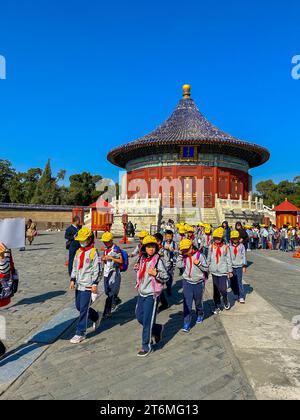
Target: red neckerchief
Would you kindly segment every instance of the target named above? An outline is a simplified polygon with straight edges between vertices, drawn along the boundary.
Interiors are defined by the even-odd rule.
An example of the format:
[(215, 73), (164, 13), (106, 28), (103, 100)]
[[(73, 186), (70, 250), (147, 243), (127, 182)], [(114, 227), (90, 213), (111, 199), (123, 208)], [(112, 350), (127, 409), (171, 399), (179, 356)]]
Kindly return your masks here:
[(239, 244), (233, 244), (234, 248), (234, 255), (237, 256), (238, 252), (238, 250)]
[(152, 259), (152, 257), (147, 257), (149, 258), (143, 258), (141, 259), (140, 268), (138, 274), (138, 284), (141, 284), (144, 280), (145, 275), (146, 271), (147, 265)]
[(221, 250), (224, 244), (223, 245), (223, 241), (221, 244), (216, 244), (215, 242), (216, 252), (216, 261), (217, 265), (219, 263), (219, 259), (222, 255), (222, 251)]
[(88, 247), (82, 248), (81, 246), (80, 250), (81, 250), (79, 266), (78, 269), (82, 269), (84, 264), (85, 253), (90, 250), (94, 248), (94, 244), (93, 244)]
[(211, 235), (206, 235), (206, 243), (208, 246), (211, 238)]

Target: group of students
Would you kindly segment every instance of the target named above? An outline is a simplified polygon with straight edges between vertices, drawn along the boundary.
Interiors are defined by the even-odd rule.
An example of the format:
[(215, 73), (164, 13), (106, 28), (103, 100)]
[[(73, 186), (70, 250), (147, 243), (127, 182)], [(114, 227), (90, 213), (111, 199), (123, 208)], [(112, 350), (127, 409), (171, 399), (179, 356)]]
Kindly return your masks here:
[(293, 225), (286, 224), (279, 228), (274, 224), (268, 224), (270, 225), (262, 224), (256, 224), (253, 226), (245, 226), (245, 228), (249, 238), (249, 245), (250, 249), (260, 249), (279, 250), (284, 252), (295, 251), (297, 246), (300, 246), (300, 229), (298, 225), (294, 227)]
[[(87, 326), (89, 318), (93, 323), (93, 329), (97, 329), (101, 321), (101, 315), (90, 307), (95, 297), (99, 292), (99, 284), (102, 284), (106, 295), (106, 301), (103, 315), (104, 319), (109, 318), (120, 302), (119, 295), (121, 280), (121, 272), (128, 269), (128, 258), (135, 258), (134, 270), (136, 274), (137, 303), (135, 312), (137, 320), (142, 326), (142, 344), (137, 356), (142, 357), (148, 356), (156, 345), (161, 341), (164, 327), (156, 322), (159, 303), (162, 309), (166, 309), (169, 305), (168, 298), (172, 295), (175, 267), (179, 269), (183, 283), (183, 330), (186, 334), (191, 330), (192, 322), (192, 309), (194, 303), (196, 310), (196, 324), (202, 324), (204, 320), (204, 310), (203, 301), (205, 286), (210, 273), (212, 275), (214, 294), (214, 314), (220, 314), (223, 308), (228, 311), (231, 307), (227, 291), (230, 286), (237, 299), (241, 304), (245, 304), (245, 293), (243, 283), (243, 275), (246, 271), (247, 263), (246, 250), (239, 232), (235, 230), (230, 232), (229, 243), (224, 240), (225, 231), (222, 227), (215, 229), (204, 241), (185, 225), (185, 234), (181, 233), (180, 226), (175, 232), (168, 230), (163, 234), (150, 235), (147, 231), (138, 232), (140, 241), (135, 250), (129, 255), (114, 244), (113, 235), (109, 232), (104, 233), (101, 240), (104, 244), (105, 249), (102, 255), (95, 247), (93, 234), (90, 229), (84, 227), (78, 233), (75, 239), (80, 245), (75, 257), (71, 277), (70, 289), (76, 289), (76, 307), (80, 313), (75, 336), (71, 339), (71, 343), (76, 344), (80, 343), (86, 338)], [(204, 230), (204, 234), (208, 236), (208, 229)]]

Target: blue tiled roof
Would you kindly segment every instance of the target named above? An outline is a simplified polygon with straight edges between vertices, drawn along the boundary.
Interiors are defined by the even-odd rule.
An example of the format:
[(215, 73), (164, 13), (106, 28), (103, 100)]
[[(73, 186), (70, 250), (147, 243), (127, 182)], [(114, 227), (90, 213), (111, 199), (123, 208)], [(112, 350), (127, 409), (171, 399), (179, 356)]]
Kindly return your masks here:
[(166, 146), (175, 148), (185, 144), (201, 145), (202, 149), (206, 147), (207, 151), (228, 154), (242, 157), (248, 161), (251, 167), (258, 166), (265, 162), (269, 159), (269, 153), (265, 148), (243, 141), (224, 132), (209, 122), (199, 111), (194, 101), (190, 98), (183, 98), (179, 102), (175, 110), (167, 120), (152, 132), (136, 140), (121, 146), (111, 151), (108, 156), (108, 160), (114, 164), (123, 167), (132, 159), (146, 153), (161, 153), (161, 147)]

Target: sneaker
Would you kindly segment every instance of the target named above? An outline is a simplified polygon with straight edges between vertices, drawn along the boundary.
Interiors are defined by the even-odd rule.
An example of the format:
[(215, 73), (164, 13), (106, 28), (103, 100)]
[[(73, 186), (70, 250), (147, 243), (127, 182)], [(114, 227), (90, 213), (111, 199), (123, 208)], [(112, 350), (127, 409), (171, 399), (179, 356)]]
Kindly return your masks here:
[(228, 302), (225, 304), (224, 305), (225, 310), (228, 310), (226, 311), (230, 310), (231, 306), (229, 302)]
[(146, 351), (142, 349), (142, 350), (139, 351), (137, 355), (139, 357), (146, 357), (151, 354), (153, 350), (151, 349), (147, 351)]
[(200, 315), (197, 317), (196, 324), (202, 324), (204, 320), (204, 316), (202, 315)]
[(75, 335), (70, 341), (71, 344), (79, 344), (85, 340), (87, 338), (84, 336)]
[(219, 308), (215, 308), (213, 311), (214, 316), (215, 315), (217, 315), (221, 314), (221, 309)]
[(102, 319), (104, 320), (108, 319), (112, 317), (112, 314), (110, 313), (106, 313), (108, 314), (103, 314)]
[(97, 321), (93, 323), (93, 330), (96, 331), (99, 327), (101, 323), (101, 318), (102, 318), (100, 313), (98, 312), (97, 311), (98, 315), (98, 319)]
[(240, 305), (241, 304), (245, 304), (245, 300), (246, 299), (242, 298), (240, 299), (239, 300)]
[(190, 332), (191, 328), (189, 324), (185, 324), (182, 330), (183, 332), (188, 333)]
[(162, 325), (161, 331), (159, 336), (155, 336), (155, 335), (153, 336), (154, 344), (159, 344), (162, 339), (164, 328)]

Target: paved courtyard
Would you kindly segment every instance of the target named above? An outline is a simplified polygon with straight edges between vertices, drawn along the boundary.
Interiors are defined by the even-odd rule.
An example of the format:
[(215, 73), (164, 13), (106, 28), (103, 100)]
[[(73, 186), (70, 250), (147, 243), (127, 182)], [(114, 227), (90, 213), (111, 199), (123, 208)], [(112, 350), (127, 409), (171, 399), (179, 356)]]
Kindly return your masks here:
[[(35, 344), (34, 338), (31, 344), (24, 345), (25, 341), (66, 308), (73, 307), (73, 293), (68, 291), (68, 278), (65, 263), (67, 255), (63, 233), (51, 233), (39, 236), (33, 246), (24, 252), (15, 252), (16, 264), (21, 273), (20, 291), (15, 297), (10, 307), (1, 310), (7, 321), (7, 344), (9, 348), (9, 356), (0, 362), (0, 387), (1, 399), (219, 399), (300, 399), (300, 341), (292, 337), (292, 318), (300, 314), (300, 261), (278, 251), (259, 251), (248, 253), (250, 266), (245, 279), (248, 293), (246, 306), (235, 305), (231, 311), (218, 317), (211, 315), (211, 286), (210, 281), (206, 291), (206, 320), (202, 326), (195, 326), (189, 335), (185, 335), (180, 331), (182, 326), (182, 295), (180, 278), (177, 278), (170, 309), (159, 314), (157, 319), (165, 325), (165, 335), (161, 346), (149, 358), (142, 360), (135, 357), (140, 344), (141, 329), (134, 317), (136, 295), (134, 287), (135, 277), (131, 269), (123, 276), (121, 295), (123, 303), (111, 320), (103, 321), (99, 331), (90, 334), (87, 341), (75, 347), (68, 343), (74, 332), (74, 322), (70, 323), (61, 336), (53, 343)], [(23, 363), (24, 368), (10, 384), (6, 382), (4, 376), (10, 373), (10, 366)], [(96, 303), (97, 310), (103, 309), (104, 297)], [(25, 361), (37, 351), (37, 355), (28, 366)]]

